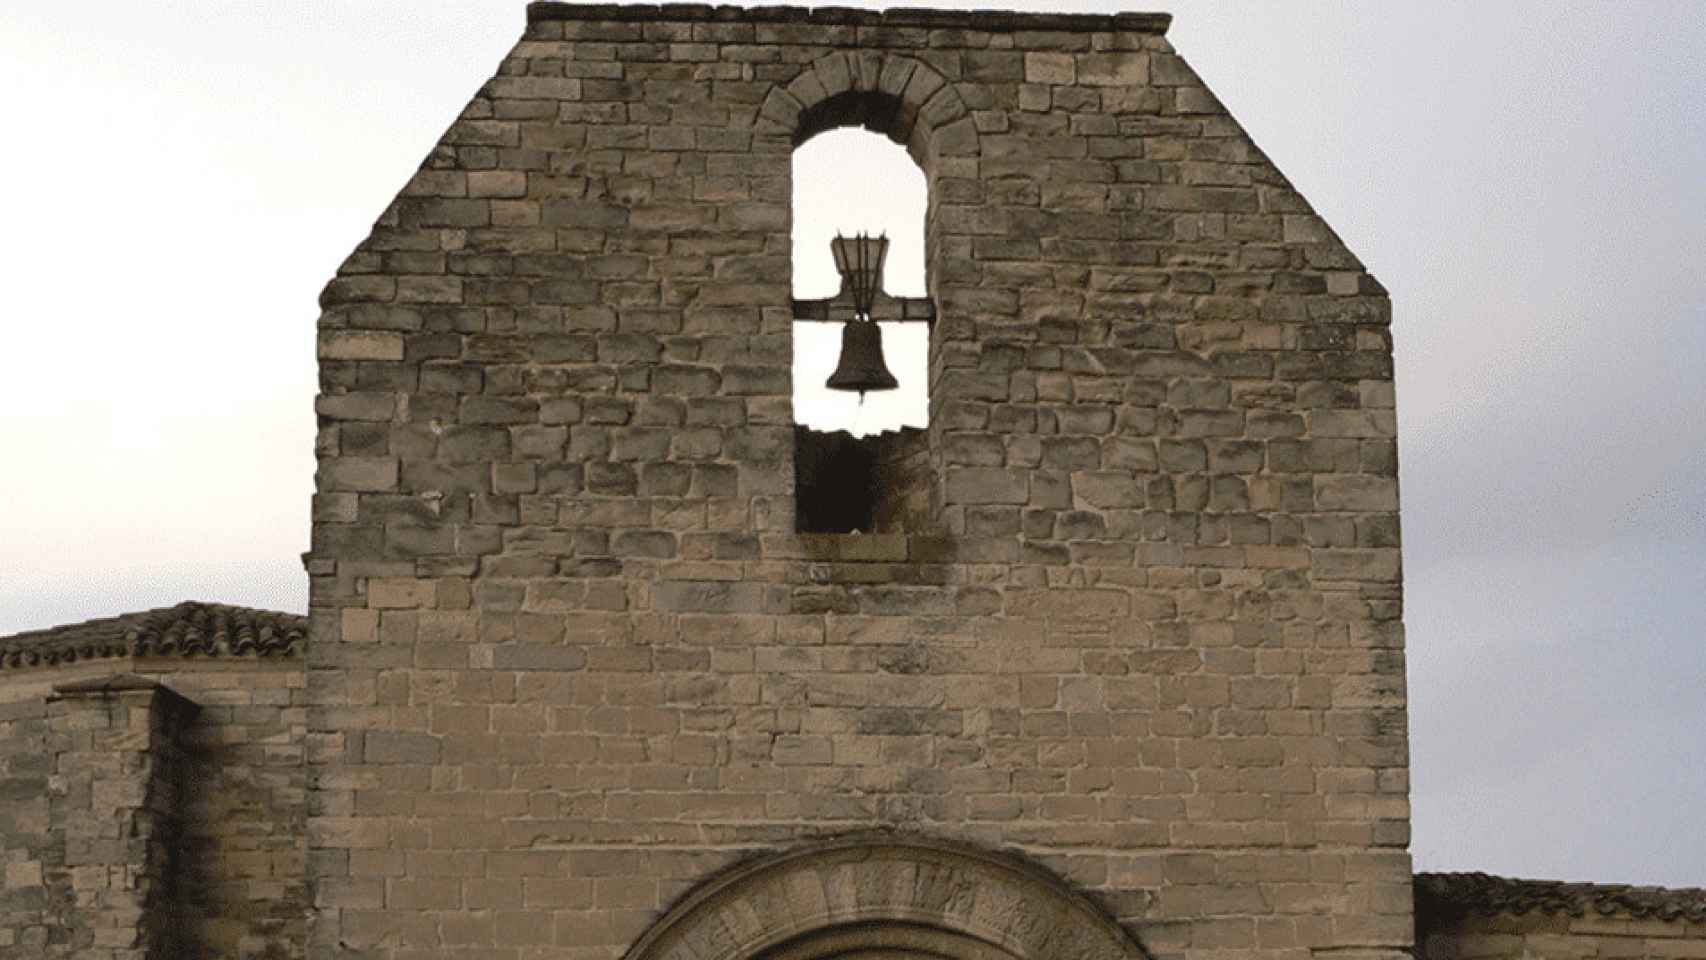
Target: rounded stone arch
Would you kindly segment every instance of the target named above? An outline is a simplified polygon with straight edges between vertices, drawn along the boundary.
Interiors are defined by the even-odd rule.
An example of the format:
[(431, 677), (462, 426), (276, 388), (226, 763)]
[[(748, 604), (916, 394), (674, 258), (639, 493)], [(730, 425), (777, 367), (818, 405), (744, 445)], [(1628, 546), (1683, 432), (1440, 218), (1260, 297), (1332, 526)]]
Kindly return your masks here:
[(778, 854), (737, 864), (694, 888), (665, 913), (628, 951), (624, 960), (825, 960), (852, 957), (916, 957), (922, 960), (1152, 960), (1143, 946), (1087, 897), (1041, 866), (1012, 857), (949, 841), (883, 833), (852, 835), (815, 842)]
[(860, 126), (883, 135), (906, 148), (915, 161), (930, 176), (939, 157), (977, 157), (980, 140), (970, 110), (956, 86), (928, 64), (900, 54), (871, 51), (835, 51), (807, 64), (789, 84), (771, 88), (760, 112), (759, 123), (777, 133), (785, 134), (796, 147), (819, 133), (843, 126)]

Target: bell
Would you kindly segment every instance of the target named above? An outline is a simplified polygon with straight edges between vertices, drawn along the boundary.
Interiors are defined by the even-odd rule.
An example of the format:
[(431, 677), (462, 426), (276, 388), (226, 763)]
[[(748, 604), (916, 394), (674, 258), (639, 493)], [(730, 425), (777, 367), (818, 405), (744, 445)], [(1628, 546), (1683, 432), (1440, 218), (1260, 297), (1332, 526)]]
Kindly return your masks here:
[(898, 382), (887, 368), (883, 357), (880, 328), (875, 322), (855, 320), (844, 324), (841, 350), (837, 367), (825, 383), (829, 389), (860, 392), (891, 390), (897, 388)]

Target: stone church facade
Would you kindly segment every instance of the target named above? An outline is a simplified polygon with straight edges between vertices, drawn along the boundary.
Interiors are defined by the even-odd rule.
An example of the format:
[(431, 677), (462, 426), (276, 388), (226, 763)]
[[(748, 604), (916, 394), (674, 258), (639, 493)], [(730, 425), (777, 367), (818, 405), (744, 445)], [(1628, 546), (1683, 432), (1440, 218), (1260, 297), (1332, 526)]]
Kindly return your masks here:
[[(533, 4), (520, 41), (325, 289), (318, 334), (321, 380), (308, 618), (198, 604), (0, 639), (0, 957), (947, 960), (1359, 960), (1541, 956), (1706, 956), (1706, 894), (1411, 875), (1391, 319), (1388, 297), (1166, 42), (1167, 16)], [(927, 298), (882, 309), (930, 319), (929, 419), (867, 533), (809, 532), (791, 408), (790, 157), (800, 142), (837, 126), (863, 126), (903, 144), (927, 177)]]

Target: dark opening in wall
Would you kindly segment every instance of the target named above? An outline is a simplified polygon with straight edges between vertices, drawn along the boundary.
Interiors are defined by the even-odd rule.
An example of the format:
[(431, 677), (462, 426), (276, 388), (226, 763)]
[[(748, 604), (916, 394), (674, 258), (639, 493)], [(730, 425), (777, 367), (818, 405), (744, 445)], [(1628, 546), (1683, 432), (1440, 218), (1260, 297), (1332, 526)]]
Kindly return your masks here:
[(921, 529), (929, 509), (929, 469), (926, 431), (913, 427), (858, 438), (845, 431), (819, 431), (803, 426), (795, 426), (796, 528), (799, 532), (834, 533), (890, 533)]

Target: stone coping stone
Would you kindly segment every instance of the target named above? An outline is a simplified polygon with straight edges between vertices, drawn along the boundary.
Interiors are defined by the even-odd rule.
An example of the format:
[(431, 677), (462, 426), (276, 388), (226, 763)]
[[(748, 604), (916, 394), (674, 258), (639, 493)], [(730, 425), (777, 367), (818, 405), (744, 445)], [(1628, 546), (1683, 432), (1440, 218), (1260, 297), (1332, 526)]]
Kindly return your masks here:
[(130, 673), (121, 673), (112, 675), (70, 682), (54, 686), (48, 699), (52, 701), (86, 699), (108, 699), (126, 694), (145, 694), (159, 697), (167, 709), (191, 713), (199, 711), (199, 705), (168, 685), (152, 678)]
[(527, 6), (528, 23), (576, 20), (663, 22), (754, 22), (815, 24), (836, 26), (909, 27), (976, 30), (991, 32), (1037, 31), (1166, 33), (1172, 18), (1169, 13), (1121, 12), (1112, 14), (1044, 13), (992, 10), (956, 10), (921, 8), (893, 8), (880, 11), (842, 7), (759, 6), (755, 7), (697, 4), (636, 4), (533, 2)]

